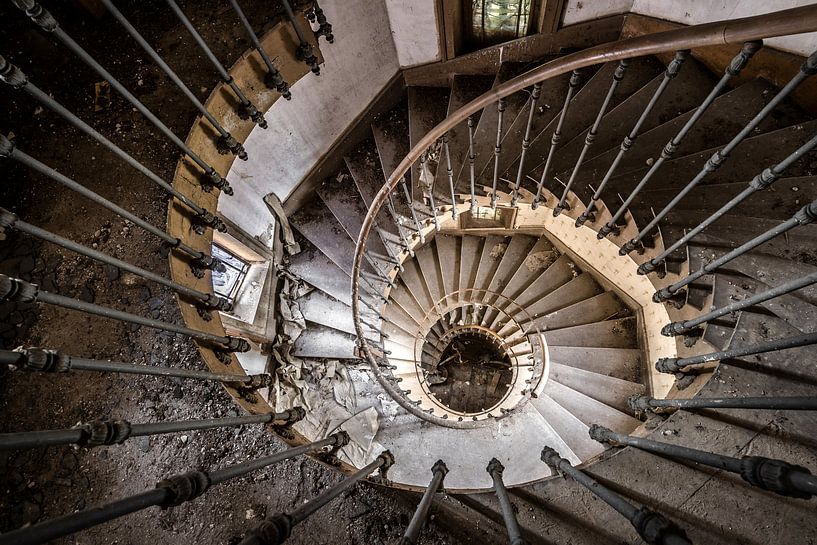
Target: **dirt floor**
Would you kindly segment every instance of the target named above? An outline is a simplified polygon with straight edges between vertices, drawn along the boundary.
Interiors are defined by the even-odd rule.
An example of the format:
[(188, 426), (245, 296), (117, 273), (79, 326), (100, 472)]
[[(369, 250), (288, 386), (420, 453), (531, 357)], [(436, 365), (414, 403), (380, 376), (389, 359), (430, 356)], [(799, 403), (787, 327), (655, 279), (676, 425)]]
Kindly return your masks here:
[[(5, 531), (151, 488), (156, 481), (191, 468), (213, 468), (278, 451), (284, 446), (269, 433), (257, 426), (132, 439), (123, 445), (86, 450), (58, 447), (0, 453), (0, 531)], [(178, 381), (124, 375), (83, 373), (48, 375), (0, 370), (0, 432), (69, 427), (94, 418), (121, 418), (140, 422), (238, 415), (240, 410), (220, 386), (192, 381)], [(266, 515), (292, 508), (342, 478), (311, 460), (300, 458), (216, 487), (197, 500), (170, 510), (149, 509), (61, 540), (56, 543), (232, 543)], [(109, 103), (94, 96), (99, 78), (48, 35), (39, 30), (6, 1), (0, 7), (2, 54), (23, 69), (29, 79), (167, 180), (178, 158), (177, 150), (112, 90)], [(19, 148), (156, 225), (164, 226), (167, 199), (154, 185), (23, 93), (4, 85), (0, 89), (0, 128)], [(50, 307), (0, 305), (0, 343), (4, 349), (24, 344), (53, 348), (84, 357), (191, 368), (204, 367), (194, 347), (186, 339)], [(0, 205), (20, 215), (22, 219), (145, 268), (168, 275), (167, 259), (157, 240), (49, 180), (7, 160), (3, 160)], [(0, 272), (35, 282), (47, 290), (180, 324), (182, 320), (170, 291), (24, 236), (8, 233), (0, 245)], [(184, 136), (195, 118), (194, 109), (109, 16), (94, 17), (74, 2), (45, 1), (66, 32), (85, 47), (179, 135)], [(296, 528), (290, 543), (395, 543), (408, 522), (416, 498), (364, 483)], [(216, 83), (216, 75), (161, 0), (116, 3), (202, 100)], [(249, 44), (227, 2), (179, 1), (220, 59), (230, 64)], [(258, 31), (271, 22), (271, 2), (244, 0), (240, 2)], [(459, 543), (431, 524), (424, 544)]]

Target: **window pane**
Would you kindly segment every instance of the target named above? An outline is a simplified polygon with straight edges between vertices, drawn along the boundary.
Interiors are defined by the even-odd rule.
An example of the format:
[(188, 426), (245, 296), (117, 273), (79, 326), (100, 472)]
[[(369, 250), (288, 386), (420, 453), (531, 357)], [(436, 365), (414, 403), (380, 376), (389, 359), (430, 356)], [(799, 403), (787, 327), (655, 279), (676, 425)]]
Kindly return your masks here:
[(227, 250), (215, 244), (211, 246), (212, 256), (220, 260), (225, 266), (224, 272), (212, 271), (212, 280), (214, 292), (218, 295), (232, 301), (239, 289), (250, 265)]
[(472, 36), (474, 40), (486, 45), (514, 39), (527, 35), (532, 0), (472, 0)]

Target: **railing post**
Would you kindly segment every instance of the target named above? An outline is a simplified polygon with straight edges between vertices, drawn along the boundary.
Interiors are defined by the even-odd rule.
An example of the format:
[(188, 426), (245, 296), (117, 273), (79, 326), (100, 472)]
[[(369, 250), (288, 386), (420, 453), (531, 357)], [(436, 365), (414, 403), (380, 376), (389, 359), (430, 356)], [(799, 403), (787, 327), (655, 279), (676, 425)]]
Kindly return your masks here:
[(817, 477), (811, 474), (808, 469), (779, 460), (757, 456), (745, 456), (741, 458), (735, 458), (671, 444), (617, 433), (602, 426), (592, 425), (589, 431), (591, 438), (602, 443), (621, 446), (631, 446), (642, 450), (698, 463), (739, 475), (751, 485), (784, 496), (805, 499), (809, 499), (817, 493)]
[(521, 152), (519, 160), (519, 166), (517, 171), (517, 175), (512, 195), (511, 205), (516, 206), (518, 202), (518, 194), (521, 187), (522, 178), (524, 173), (525, 159), (530, 146), (532, 125), (537, 103), (541, 92), (542, 83), (538, 83), (533, 86), (530, 101), (530, 106), (527, 119), (526, 128), (521, 147)]
[(320, 75), (320, 67), (317, 58), (313, 53), (312, 46), (307, 40), (298, 24), (297, 20), (289, 0), (280, 0), (283, 6), (288, 19), (299, 40), (299, 45), (296, 51), (296, 57), (301, 60), (310, 67), (311, 71), (316, 75)]
[(497, 132), (494, 153), (494, 159), (492, 183), (491, 208), (495, 209), (497, 205), (497, 186), (499, 175), (499, 158), (501, 154), (502, 146), (503, 126), (504, 112), (506, 108), (506, 101), (503, 97), (497, 103), (498, 118), (497, 119)]
[(684, 531), (662, 515), (643, 507), (639, 509), (633, 505), (620, 495), (614, 492), (583, 472), (573, 467), (568, 460), (562, 458), (556, 450), (546, 446), (541, 453), (541, 459), (556, 472), (560, 472), (570, 477), (583, 486), (626, 518), (633, 526), (643, 540), (650, 545), (692, 545)]
[(467, 120), (468, 132), (468, 161), (469, 169), (470, 191), (470, 212), (473, 216), (477, 211), (477, 205), (475, 189), (475, 163), (474, 140), (474, 121), (473, 116), (469, 116)]
[(440, 488), (444, 478), (448, 472), (448, 468), (442, 460), (438, 460), (432, 468), (432, 477), (420, 501), (399, 545), (416, 545), (421, 531), (426, 520), (434, 495)]
[(659, 399), (644, 395), (635, 395), (628, 399), (628, 406), (636, 413), (643, 413), (647, 412), (656, 413), (678, 409), (752, 409), (775, 410), (817, 410), (817, 397), (813, 396), (777, 397), (746, 397), (724, 398), (703, 398), (697, 397), (689, 399), (678, 398), (668, 399)]
[(527, 545), (527, 541), (522, 537), (521, 530), (519, 526), (505, 486), (503, 480), (504, 467), (498, 459), (492, 457), (486, 469), (492, 479), (495, 493), (499, 502), (509, 539), (511, 545)]
[(394, 462), (394, 457), (386, 450), (374, 461), (345, 479), (316, 498), (302, 505), (289, 513), (280, 513), (268, 518), (245, 536), (239, 545), (282, 545), (290, 535), (293, 528), (330, 502), (368, 476), (375, 470), (379, 468), (382, 476)]
[(329, 44), (334, 43), (333, 26), (328, 22), (323, 10), (320, 7), (317, 0), (313, 0), (313, 5), (312, 10), (307, 13), (307, 17), (310, 22), (316, 22), (319, 26), (318, 30), (313, 32), (317, 38), (324, 36)]

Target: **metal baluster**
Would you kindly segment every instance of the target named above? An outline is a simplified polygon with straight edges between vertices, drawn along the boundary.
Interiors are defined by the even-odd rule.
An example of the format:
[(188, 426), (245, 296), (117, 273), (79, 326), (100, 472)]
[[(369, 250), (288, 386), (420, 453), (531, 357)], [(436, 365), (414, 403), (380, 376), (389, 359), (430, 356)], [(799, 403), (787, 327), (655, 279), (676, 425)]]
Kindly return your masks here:
[(189, 88), (136, 29), (114, 5), (111, 0), (101, 0), (105, 7), (160, 68), (207, 120), (220, 134), (217, 144), (218, 152), (223, 153), (229, 151), (243, 160), (247, 160), (247, 153), (243, 147), (218, 121), (206, 108)]
[(731, 348), (727, 350), (683, 358), (672, 357), (659, 359), (654, 366), (658, 372), (673, 374), (681, 372), (683, 368), (701, 365), (711, 362), (733, 359), (743, 356), (759, 354), (817, 344), (817, 332), (768, 341), (746, 346)]
[(143, 174), (169, 194), (175, 197), (196, 214), (193, 223), (194, 229), (202, 235), (206, 227), (211, 227), (226, 233), (226, 225), (214, 214), (199, 206), (194, 202), (113, 143), (76, 116), (28, 80), (25, 74), (16, 66), (8, 62), (0, 55), (0, 80), (6, 83), (15, 89), (23, 90), (43, 105), (67, 120), (70, 124), (93, 138), (120, 158)]
[(689, 320), (673, 322), (663, 327), (661, 333), (666, 336), (675, 336), (692, 332), (700, 325), (722, 316), (733, 313), (805, 287), (817, 283), (817, 273), (813, 273), (755, 295), (714, 310), (708, 313)]
[(739, 53), (734, 57), (721, 78), (676, 135), (670, 140), (662, 150), (659, 157), (614, 214), (611, 220), (606, 223), (597, 234), (597, 238), (601, 239), (610, 234), (619, 232), (618, 221), (624, 214), (635, 198), (665, 162), (673, 157), (682, 141), (692, 128), (726, 87), (732, 77), (737, 76), (748, 63), (751, 58), (762, 46), (762, 41), (751, 41), (745, 43)]
[(511, 205), (516, 207), (518, 200), (518, 194), (521, 186), (526, 156), (531, 143), (531, 130), (537, 103), (541, 92), (542, 83), (538, 83), (533, 86), (531, 95), (529, 112), (527, 121), (526, 128), (521, 147), (521, 154), (519, 160), (519, 165), (515, 184), (513, 189), (512, 196)]
[(302, 522), (330, 502), (368, 476), (379, 467), (381, 476), (385, 477), (385, 473), (394, 462), (392, 455), (387, 450), (378, 456), (374, 461), (351, 475), (316, 498), (300, 506), (289, 513), (279, 513), (268, 518), (248, 533), (240, 543), (240, 545), (282, 545), (290, 535), (293, 527)]
[(798, 211), (793, 217), (749, 241), (739, 247), (708, 263), (696, 271), (671, 285), (657, 291), (653, 296), (654, 302), (662, 302), (673, 298), (681, 289), (699, 278), (716, 270), (734, 259), (743, 255), (768, 241), (797, 227), (817, 221), (817, 199)]
[(125, 420), (117, 419), (95, 420), (82, 423), (68, 429), (7, 433), (0, 434), (0, 450), (27, 449), (59, 445), (76, 445), (88, 448), (121, 444), (132, 437), (148, 436), (181, 432), (229, 427), (236, 427), (249, 424), (263, 424), (275, 422), (279, 425), (290, 425), (302, 419), (306, 413), (301, 407), (278, 413), (195, 420), (169, 421), (157, 423), (133, 424)]
[(0, 156), (13, 159), (29, 167), (93, 201), (161, 239), (171, 247), (177, 248), (191, 258), (191, 268), (197, 277), (203, 277), (204, 273), (202, 269), (222, 270), (224, 266), (220, 261), (194, 249), (177, 238), (173, 237), (167, 233), (88, 189), (21, 151), (10, 141), (0, 133)]
[(35, 226), (22, 221), (14, 214), (0, 207), (0, 232), (6, 229), (12, 229), (52, 243), (90, 258), (132, 273), (170, 288), (181, 295), (194, 299), (198, 308), (203, 315), (209, 310), (213, 309), (228, 312), (232, 309), (232, 304), (227, 300), (214, 294), (201, 292), (168, 279), (160, 275), (123, 261)]
[(458, 215), (458, 211), (455, 187), (449, 147), (449, 137), (447, 133), (443, 137), (442, 141), (446, 160), (446, 170), (449, 184), (452, 206), (451, 212), (452, 214), (452, 218), (456, 219)]
[(468, 129), (468, 140), (469, 144), (468, 159), (469, 168), (470, 190), (470, 212), (473, 216), (477, 211), (477, 204), (475, 190), (475, 163), (474, 140), (474, 121), (473, 116), (469, 116), (467, 121)]
[(636, 413), (651, 412), (663, 412), (662, 409), (751, 409), (774, 410), (817, 410), (817, 397), (813, 396), (789, 397), (748, 397), (726, 398), (658, 399), (642, 395), (635, 395), (628, 400), (629, 407)]
[(311, 71), (316, 75), (320, 75), (320, 69), (317, 58), (314, 54), (311, 45), (304, 35), (299, 25), (289, 0), (281, 0), (283, 6), (287, 17), (290, 21), (291, 25), (299, 40), (299, 45), (296, 51), (296, 57), (301, 60), (310, 67)]
[(433, 218), (434, 223), (436, 232), (439, 232), (441, 228), (441, 225), (439, 220), (438, 213), (434, 196), (433, 191), (433, 185), (429, 192), (429, 197), (430, 205), (432, 210)]
[(546, 446), (541, 453), (541, 459), (555, 471), (570, 477), (618, 512), (628, 520), (643, 540), (651, 545), (692, 545), (684, 531), (662, 515), (644, 507), (638, 508), (622, 496), (606, 487), (585, 473), (573, 467), (567, 459), (562, 458), (556, 450)]
[(388, 202), (387, 206), (391, 214), (395, 221), (398, 230), (399, 236), (406, 250), (413, 259), (414, 255), (414, 252), (403, 230), (402, 219), (397, 214), (394, 206), (392, 196), (390, 192), (388, 195)]
[(381, 330), (382, 329), (361, 318), (360, 320), (361, 322), (362, 323), (368, 327), (385, 339), (389, 339), (389, 335)]
[(585, 142), (560, 199), (553, 211), (553, 216), (557, 217), (562, 211), (571, 209), (566, 200), (574, 183), (586, 155), (593, 143), (597, 134), (602, 119), (606, 113), (613, 96), (620, 82), (624, 77), (626, 69), (629, 64), (628, 60), (625, 59), (620, 61), (614, 72), (613, 81), (608, 91), (596, 117), (593, 124), (586, 135)]
[[(778, 179), (788, 167), (813, 149), (817, 147), (817, 135), (780, 162), (766, 169), (755, 177), (746, 189), (728, 202), (716, 212), (667, 248), (664, 252), (639, 266), (638, 273), (643, 275), (653, 271), (673, 252), (688, 242), (756, 192), (765, 189)], [(817, 62), (817, 55), (814, 60)]]
[(16, 278), (0, 275), (0, 301), (10, 301), (31, 303), (40, 302), (95, 315), (184, 335), (200, 341), (220, 345), (217, 350), (231, 352), (245, 352), (250, 350), (250, 345), (245, 339), (231, 336), (222, 336), (162, 321), (144, 317), (87, 302), (40, 290), (38, 286)]
[(201, 496), (210, 487), (312, 451), (327, 447), (339, 448), (348, 443), (348, 435), (343, 431), (322, 440), (298, 447), (288, 449), (272, 455), (228, 466), (208, 472), (194, 470), (162, 480), (153, 489), (87, 510), (73, 513), (0, 535), (0, 545), (38, 545), (97, 525), (152, 506), (167, 508), (177, 506)]
[(502, 479), (504, 467), (498, 459), (492, 457), (486, 470), (492, 478), (494, 490), (501, 508), (503, 518), (511, 545), (527, 545), (527, 541), (523, 537), (510, 501), (507, 490)]
[(394, 253), (389, 243), (390, 238), (380, 226), (378, 220), (375, 218), (373, 221), (374, 228), (378, 235), (381, 239), (391, 261), (398, 269), (401, 273), (404, 269), (402, 264)]
[(410, 193), (404, 176), (401, 180), (401, 183), (406, 200), (413, 220), (416, 226), (421, 244), (425, 244), (425, 238), (422, 226), (420, 222), (416, 213), (413, 200)]
[(639, 234), (620, 249), (620, 254), (625, 256), (627, 252), (635, 250), (637, 246), (672, 209), (709, 174), (715, 171), (726, 161), (737, 146), (750, 135), (759, 124), (803, 81), (811, 75), (817, 72), (817, 56), (814, 56), (812, 65), (803, 64), (800, 71), (778, 92), (730, 142), (720, 150), (716, 151), (707, 161), (701, 170), (657, 215)]
[(506, 100), (503, 98), (498, 100), (497, 107), (498, 114), (497, 125), (497, 133), (494, 151), (494, 162), (492, 184), (491, 207), (495, 210), (497, 203), (497, 185), (499, 174), (499, 159), (501, 152), (501, 146), (503, 127), (504, 112), (506, 107)]
[(284, 79), (280, 72), (273, 64), (269, 56), (266, 52), (242, 9), (236, 0), (229, 0), (232, 6), (249, 37), (254, 47), (261, 57), (267, 69), (264, 80), (268, 88), (275, 89), (287, 100), (291, 100), (292, 96), (290, 90), (289, 85)]
[(25, 371), (50, 373), (59, 372), (68, 372), (73, 370), (133, 374), (150, 376), (171, 377), (199, 380), (210, 380), (232, 384), (244, 389), (255, 389), (270, 386), (271, 378), (269, 374), (246, 375), (232, 374), (218, 374), (204, 371), (163, 367), (102, 360), (88, 359), (69, 355), (53, 350), (34, 348), (28, 348), (15, 351), (0, 350), (0, 362), (15, 366)]
[(683, 459), (740, 475), (750, 485), (784, 496), (809, 499), (817, 493), (817, 477), (811, 474), (808, 469), (779, 460), (757, 456), (746, 456), (735, 458), (694, 449), (617, 433), (602, 426), (592, 425), (589, 431), (591, 438), (602, 443), (617, 445), (626, 445), (657, 454)]
[(211, 186), (216, 187), (231, 196), (233, 192), (229, 184), (213, 167), (208, 164), (179, 138), (143, 104), (68, 35), (61, 28), (52, 15), (35, 0), (12, 0), (15, 5), (22, 10), (39, 26), (44, 30), (52, 34), (64, 45), (107, 82), (139, 111), (186, 155), (204, 171), (206, 178), (199, 181), (205, 189)]
[(190, 34), (196, 43), (214, 67), (218, 73), (223, 82), (229, 86), (238, 99), (239, 103), (236, 109), (238, 116), (243, 119), (249, 118), (262, 129), (267, 129), (268, 125), (264, 116), (247, 97), (237, 84), (234, 79), (227, 71), (181, 9), (179, 7), (175, 0), (166, 0), (167, 4)]
[(334, 43), (333, 27), (328, 21), (323, 11), (316, 0), (313, 0), (313, 7), (311, 11), (307, 13), (307, 17), (310, 22), (317, 22), (319, 29), (313, 32), (317, 38), (324, 36), (329, 44)]
[(619, 151), (611, 164), (598, 188), (594, 193), (586, 209), (577, 219), (575, 224), (578, 228), (588, 220), (595, 217), (593, 213), (604, 189), (618, 167), (627, 151), (633, 146), (642, 126), (673, 78), (677, 76), (685, 59), (689, 56), (690, 50), (682, 50), (676, 52), (674, 59), (668, 65), (661, 82), (630, 132), (623, 140)]
[(448, 471), (447, 467), (442, 460), (438, 460), (432, 468), (432, 478), (421, 499), (399, 545), (416, 545), (421, 531), (426, 520), (434, 495), (440, 488), (444, 478)]

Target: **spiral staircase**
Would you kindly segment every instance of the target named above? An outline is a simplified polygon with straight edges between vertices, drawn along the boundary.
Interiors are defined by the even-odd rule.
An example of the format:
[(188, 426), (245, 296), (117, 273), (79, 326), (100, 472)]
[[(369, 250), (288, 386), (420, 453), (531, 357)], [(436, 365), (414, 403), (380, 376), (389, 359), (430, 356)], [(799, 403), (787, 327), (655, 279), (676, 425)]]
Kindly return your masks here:
[[(528, 62), (504, 62), (490, 75), (449, 74), (447, 87), (408, 86), (392, 108), (378, 115), (358, 144), (285, 222), (292, 228), (280, 274), (289, 283), (280, 296), (281, 321), (302, 324), (279, 335), (271, 377), (249, 389), (225, 379), (225, 387), (249, 413), (274, 419), (272, 430), (293, 446), (335, 447), (317, 458), (351, 475), (349, 486), (381, 468), (380, 484), (425, 494), (421, 507), (461, 542), (567, 543), (665, 543), (809, 543), (817, 534), (809, 495), (783, 478), (779, 488), (730, 475), (726, 468), (626, 441), (644, 439), (730, 457), (751, 456), (784, 460), (806, 473), (816, 467), (814, 407), (813, 325), (817, 316), (817, 233), (811, 223), (817, 216), (817, 121), (790, 93), (817, 70), (817, 53), (805, 60), (794, 84), (774, 85), (761, 78), (738, 77), (762, 50), (759, 38), (813, 30), (814, 6), (739, 22), (712, 24)], [(211, 373), (245, 374), (233, 352), (245, 349), (211, 316), (179, 300), (187, 326), (219, 337), (196, 340)], [(169, 208), (168, 232), (200, 251), (210, 246), (212, 231), (194, 232), (180, 204)], [(308, 514), (270, 519), (241, 543), (281, 543)], [(661, 411), (661, 401), (752, 399), (766, 396), (768, 404)], [(174, 282), (209, 294), (210, 271), (198, 274), (174, 253), (170, 265)], [(729, 42), (732, 57), (719, 74), (698, 61), (687, 49)], [(195, 189), (182, 160), (173, 185), (208, 211), (216, 208), (215, 193)], [(663, 516), (660, 531), (615, 505), (599, 488)], [(31, 303), (23, 285), (9, 284), (7, 297)], [(223, 151), (201, 156), (228, 166), (233, 159)], [(570, 465), (598, 482), (585, 487)], [(188, 142), (204, 147), (196, 126)], [(301, 379), (312, 372), (319, 378), (305, 386)], [(216, 91), (207, 106), (221, 109)], [(39, 370), (66, 370), (44, 362)], [(3, 216), (7, 230), (17, 220)]]

